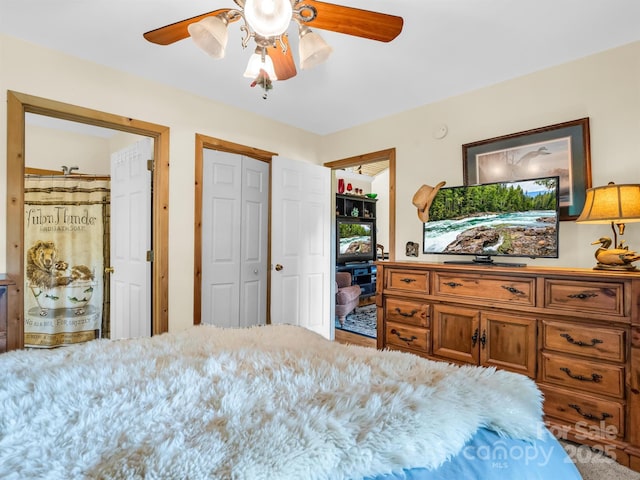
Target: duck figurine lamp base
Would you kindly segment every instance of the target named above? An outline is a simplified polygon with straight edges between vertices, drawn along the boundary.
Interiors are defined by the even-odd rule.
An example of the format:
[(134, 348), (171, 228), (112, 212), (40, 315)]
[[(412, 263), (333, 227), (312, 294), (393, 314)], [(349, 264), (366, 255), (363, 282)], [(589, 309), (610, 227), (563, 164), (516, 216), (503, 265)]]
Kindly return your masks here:
[(634, 271), (638, 269), (632, 264), (640, 259), (640, 255), (626, 248), (610, 248), (612, 241), (609, 237), (602, 237), (591, 244), (593, 245), (602, 245), (595, 251), (595, 256), (597, 263), (594, 269), (601, 270)]
[(615, 228), (617, 224), (620, 236), (624, 233), (625, 223), (640, 221), (640, 185), (630, 184), (618, 185), (611, 182), (605, 186), (587, 189), (585, 203), (582, 213), (576, 221), (577, 223), (610, 224), (613, 231), (614, 240), (608, 237), (602, 237), (591, 244), (600, 246), (594, 254), (598, 264), (593, 268), (600, 270), (633, 271), (639, 270), (632, 264), (640, 259), (640, 255), (624, 246), (624, 240), (618, 241), (618, 234)]

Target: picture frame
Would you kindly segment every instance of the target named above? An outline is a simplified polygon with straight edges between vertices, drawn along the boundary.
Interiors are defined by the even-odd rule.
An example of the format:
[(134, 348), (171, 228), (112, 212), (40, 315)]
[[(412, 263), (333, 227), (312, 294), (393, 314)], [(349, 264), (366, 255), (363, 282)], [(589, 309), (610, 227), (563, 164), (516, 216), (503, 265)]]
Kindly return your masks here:
[(585, 203), (586, 189), (592, 187), (591, 170), (589, 117), (574, 120), (466, 144), (462, 145), (464, 185), (524, 179), (556, 175), (560, 177), (560, 221), (575, 220), (580, 214)]

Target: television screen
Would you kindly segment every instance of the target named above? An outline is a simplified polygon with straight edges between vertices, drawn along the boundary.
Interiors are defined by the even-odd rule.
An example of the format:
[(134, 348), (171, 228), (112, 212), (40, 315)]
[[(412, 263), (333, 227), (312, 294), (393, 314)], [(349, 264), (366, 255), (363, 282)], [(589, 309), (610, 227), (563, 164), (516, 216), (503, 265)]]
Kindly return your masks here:
[(472, 255), (477, 257), (470, 262), (444, 262), (449, 263), (493, 263), (492, 256), (508, 257), (558, 258), (559, 186), (559, 177), (544, 177), (535, 179), (441, 188), (436, 194), (429, 211), (429, 221), (423, 224), (423, 254)]
[(353, 262), (358, 262), (371, 261), (375, 259), (376, 250), (375, 237), (375, 226), (374, 222), (360, 219), (350, 219), (346, 218), (337, 220), (337, 245), (336, 250), (337, 262), (341, 264)]

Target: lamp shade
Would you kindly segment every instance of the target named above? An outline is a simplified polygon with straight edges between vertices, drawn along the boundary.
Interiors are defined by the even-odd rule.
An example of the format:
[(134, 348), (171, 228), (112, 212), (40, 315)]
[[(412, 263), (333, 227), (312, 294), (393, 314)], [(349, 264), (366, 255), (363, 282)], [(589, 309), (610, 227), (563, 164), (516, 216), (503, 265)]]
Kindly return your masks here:
[(326, 61), (332, 52), (332, 49), (320, 36), (305, 26), (300, 29), (299, 51), (300, 65), (302, 69), (307, 69), (312, 68)]
[(247, 22), (252, 29), (258, 34), (266, 38), (279, 36), (286, 31), (292, 19), (293, 9), (292, 10), (291, 0), (246, 0), (244, 7), (244, 15)]
[(278, 80), (275, 72), (274, 65), (272, 59), (268, 55), (264, 55), (264, 63), (263, 60), (263, 56), (257, 50), (256, 53), (252, 54), (250, 58), (246, 69), (243, 75), (245, 77), (255, 79), (259, 74), (261, 69), (265, 70), (271, 80)]
[(611, 183), (605, 186), (591, 188), (586, 190), (586, 198), (583, 210), (576, 222), (598, 224), (619, 223), (640, 222), (640, 185), (636, 184), (615, 184)]
[(218, 59), (223, 58), (224, 56), (228, 38), (227, 21), (223, 17), (217, 16), (209, 16), (197, 22), (188, 25), (187, 29), (192, 39), (196, 44), (199, 47), (212, 57)]

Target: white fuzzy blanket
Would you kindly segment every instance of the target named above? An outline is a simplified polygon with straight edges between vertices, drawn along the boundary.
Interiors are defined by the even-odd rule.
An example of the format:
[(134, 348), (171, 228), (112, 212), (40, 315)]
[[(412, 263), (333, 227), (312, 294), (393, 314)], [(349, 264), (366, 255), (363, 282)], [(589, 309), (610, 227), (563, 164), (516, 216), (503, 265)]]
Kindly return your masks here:
[(19, 351), (0, 355), (0, 478), (231, 479), (352, 479), (412, 467), (436, 467), (459, 451), (481, 425), (506, 435), (534, 439), (541, 430), (542, 398), (534, 383), (521, 375), (475, 367), (458, 367), (397, 352), (382, 352), (367, 348), (335, 344), (303, 328), (283, 325), (234, 330), (201, 325), (180, 333), (123, 341), (99, 340), (91, 343), (52, 351)]

